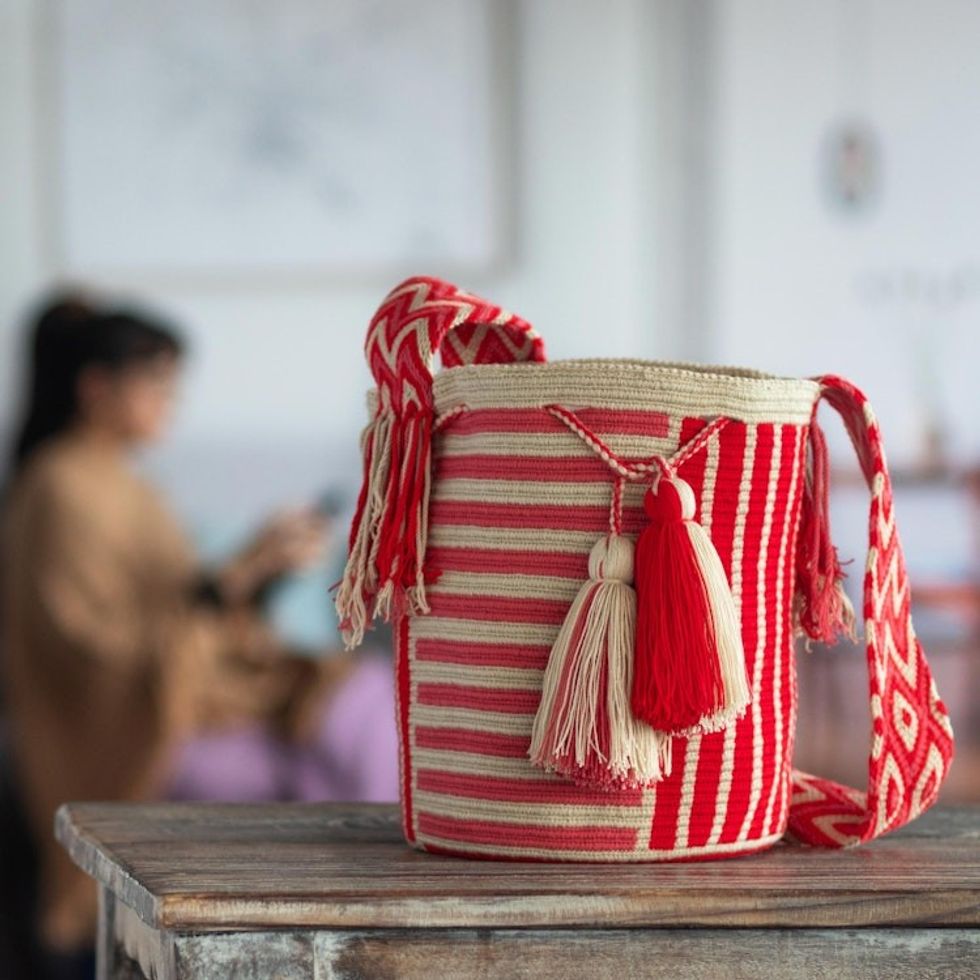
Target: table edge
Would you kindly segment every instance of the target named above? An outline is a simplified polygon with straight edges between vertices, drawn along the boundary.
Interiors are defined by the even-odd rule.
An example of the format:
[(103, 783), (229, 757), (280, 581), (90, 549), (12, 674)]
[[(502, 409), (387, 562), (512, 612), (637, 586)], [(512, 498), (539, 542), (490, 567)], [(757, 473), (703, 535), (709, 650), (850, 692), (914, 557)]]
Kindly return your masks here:
[[(809, 892), (799, 904), (783, 901), (779, 908), (768, 908), (765, 895), (732, 907), (730, 894), (721, 896), (728, 904), (712, 912), (710, 897), (701, 914), (688, 908), (675, 917), (664, 910), (643, 909), (626, 896), (607, 896), (602, 910), (563, 912), (558, 907), (562, 896), (513, 893), (482, 902), (470, 899), (470, 910), (462, 915), (457, 907), (458, 899), (435, 899), (421, 895), (350, 895), (345, 901), (336, 895), (331, 909), (307, 895), (256, 898), (211, 892), (156, 895), (141, 882), (113, 848), (83, 829), (76, 820), (76, 807), (94, 805), (67, 803), (57, 809), (54, 835), (80, 869), (132, 910), (151, 928), (176, 932), (200, 932), (308, 929), (413, 928), (575, 929), (580, 928), (942, 928), (960, 926), (980, 926), (980, 892), (972, 887), (854, 893), (842, 904), (839, 890), (831, 887)], [(901, 912), (913, 900), (918, 906), (911, 914)]]

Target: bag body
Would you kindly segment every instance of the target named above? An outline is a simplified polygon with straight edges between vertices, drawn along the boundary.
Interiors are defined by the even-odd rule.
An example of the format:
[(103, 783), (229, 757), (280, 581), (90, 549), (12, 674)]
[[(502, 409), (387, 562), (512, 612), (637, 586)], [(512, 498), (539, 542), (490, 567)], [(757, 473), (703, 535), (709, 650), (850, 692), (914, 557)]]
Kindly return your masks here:
[[(352, 566), (361, 554), (361, 579), (348, 577), (341, 615), (349, 629), (356, 598), (394, 617), (404, 836), (414, 845), (435, 852), (510, 859), (597, 861), (685, 860), (733, 856), (769, 847), (789, 831), (807, 843), (836, 847), (859, 843), (906, 822), (933, 802), (952, 758), (951, 729), (911, 626), (907, 582), (891, 509), (891, 492), (876, 422), (861, 392), (839, 379), (780, 379), (742, 370), (624, 361), (543, 362), (543, 348), (525, 322), (436, 280), (415, 279), (392, 291), (371, 326), (367, 351), (379, 385), (365, 442), (365, 484), (351, 541)], [(646, 523), (643, 502), (649, 481), (634, 476), (651, 459), (670, 460), (694, 493), (695, 515), (721, 560), (740, 626), (750, 704), (717, 730), (693, 730), (665, 738), (668, 764), (658, 778), (629, 786), (589, 786), (533, 765), (528, 756), (550, 655), (588, 570), (590, 550), (609, 528), (612, 499), (621, 534), (633, 541)], [(813, 595), (800, 597), (800, 583), (826, 597), (839, 574), (826, 526), (826, 453), (813, 417), (822, 398), (842, 413), (873, 494), (864, 604), (873, 732), (867, 793), (792, 771), (797, 695), (794, 640), (801, 617), (812, 635), (825, 635)], [(404, 602), (364, 563), (396, 539), (387, 581), (403, 576)], [(385, 444), (411, 411), (419, 435)], [(423, 393), (396, 406), (391, 391), (407, 392), (406, 377)], [(452, 367), (431, 378), (432, 357), (439, 347)], [(378, 469), (382, 446), (392, 472)]]

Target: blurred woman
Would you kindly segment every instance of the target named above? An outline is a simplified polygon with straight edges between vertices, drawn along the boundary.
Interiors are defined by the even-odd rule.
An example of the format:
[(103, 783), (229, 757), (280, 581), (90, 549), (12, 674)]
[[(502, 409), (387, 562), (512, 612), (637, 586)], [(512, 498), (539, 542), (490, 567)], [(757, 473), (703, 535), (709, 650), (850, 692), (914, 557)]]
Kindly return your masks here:
[[(5, 699), (12, 730), (16, 773), (41, 856), (41, 934), (48, 949), (69, 951), (91, 945), (95, 921), (95, 891), (52, 840), (53, 812), (65, 800), (141, 800), (161, 797), (386, 799), (397, 795), (391, 685), (385, 666), (334, 657), (317, 661), (287, 654), (263, 622), (256, 599), (269, 582), (314, 560), (322, 550), (325, 527), (313, 513), (293, 513), (274, 520), (243, 552), (221, 567), (205, 571), (157, 493), (128, 464), (131, 451), (162, 436), (170, 416), (182, 358), (181, 340), (165, 325), (126, 311), (103, 312), (71, 296), (47, 308), (34, 327), (28, 403), (15, 447), (2, 511), (2, 641)], [(289, 754), (276, 753), (270, 746), (289, 745)]]

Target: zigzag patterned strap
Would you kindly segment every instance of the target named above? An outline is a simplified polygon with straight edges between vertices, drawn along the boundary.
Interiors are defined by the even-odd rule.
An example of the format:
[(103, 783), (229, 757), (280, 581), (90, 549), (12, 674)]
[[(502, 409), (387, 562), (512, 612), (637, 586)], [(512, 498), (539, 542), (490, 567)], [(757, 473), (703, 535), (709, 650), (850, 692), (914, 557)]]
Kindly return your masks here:
[(433, 277), (413, 277), (389, 292), (370, 323), (364, 353), (377, 385), (377, 411), (362, 435), (363, 482), (350, 534), (348, 560), (336, 600), (345, 642), (350, 649), (361, 642), (368, 619), (380, 616), (386, 619), (403, 610), (428, 611), (424, 586), (435, 574), (424, 570), (431, 475), (429, 462), (434, 413), (432, 386), (435, 353), (439, 350), (444, 367), (483, 363), (508, 363), (545, 360), (543, 341), (526, 321), (487, 301)]
[(953, 758), (953, 735), (946, 709), (940, 699), (911, 621), (909, 583), (894, 517), (892, 491), (879, 427), (866, 396), (846, 380), (832, 376), (819, 377), (823, 398), (841, 415), (852, 441), (871, 493), (868, 549), (863, 598), (872, 728), (867, 791), (862, 791), (794, 770), (788, 832), (800, 841), (814, 846), (845, 847), (865, 842), (907, 823), (934, 803)]

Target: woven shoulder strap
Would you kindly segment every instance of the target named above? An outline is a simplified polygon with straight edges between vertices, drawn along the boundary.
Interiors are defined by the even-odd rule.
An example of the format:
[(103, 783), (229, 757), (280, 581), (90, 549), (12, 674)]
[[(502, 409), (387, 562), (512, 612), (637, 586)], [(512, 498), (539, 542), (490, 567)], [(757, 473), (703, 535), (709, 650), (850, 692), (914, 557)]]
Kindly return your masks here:
[(351, 648), (359, 644), (369, 619), (380, 616), (387, 620), (402, 610), (428, 611), (424, 584), (434, 574), (423, 569), (427, 535), (431, 438), (435, 420), (432, 388), (435, 353), (440, 352), (444, 367), (486, 363), (508, 363), (545, 360), (543, 342), (526, 321), (487, 301), (433, 277), (414, 277), (403, 282), (387, 295), (369, 325), (365, 345), (365, 355), (377, 386), (376, 410), (362, 436), (363, 480), (350, 535), (348, 560), (337, 596), (337, 607), (346, 644)]
[(370, 323), (365, 343), (365, 355), (378, 389), (381, 404), (378, 409), (408, 410), (412, 403), (431, 410), (435, 353), (439, 352), (444, 367), (489, 363), (508, 363), (545, 360), (543, 342), (528, 322), (502, 308), (439, 279), (428, 277), (413, 277), (402, 282), (385, 297)]
[(933, 804), (953, 758), (952, 728), (911, 622), (909, 582), (894, 516), (892, 490), (879, 427), (866, 396), (849, 382), (831, 375), (819, 378), (822, 399), (840, 414), (852, 441), (870, 491), (869, 540), (863, 588), (863, 612), (868, 670), (871, 737), (867, 789), (862, 791), (794, 770), (788, 832), (800, 841), (815, 846), (838, 847), (857, 845), (903, 825)]

